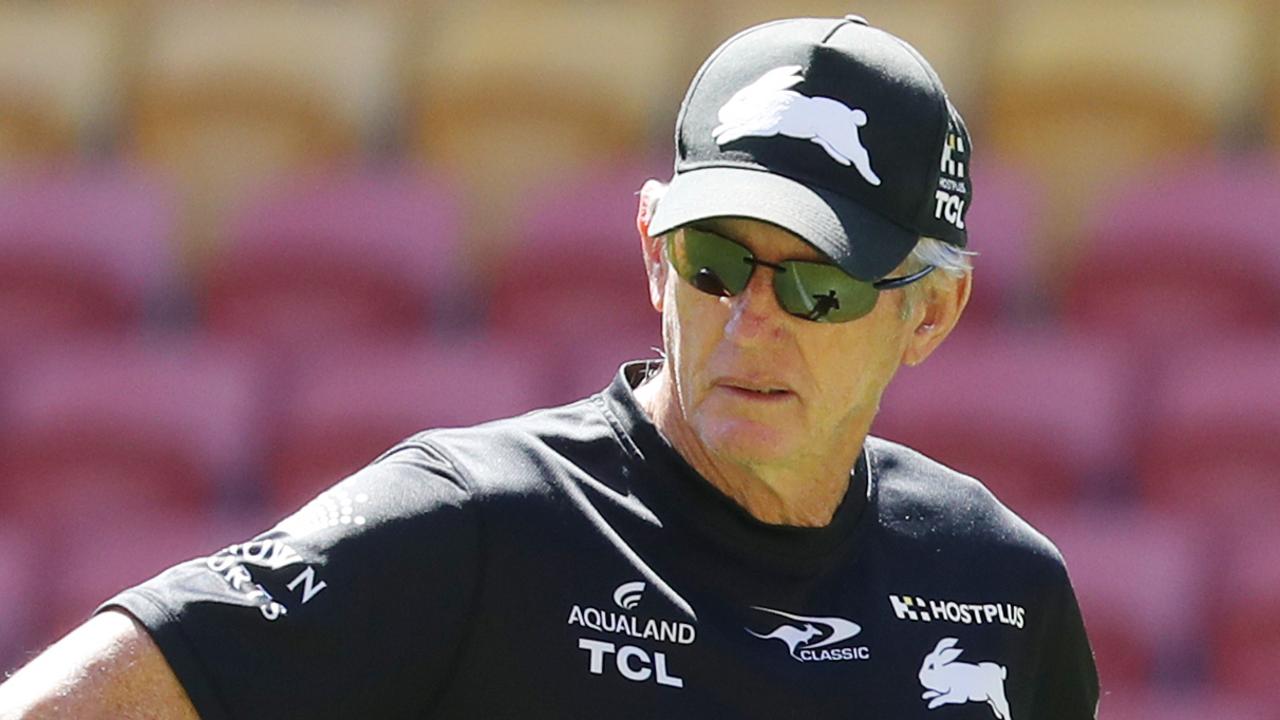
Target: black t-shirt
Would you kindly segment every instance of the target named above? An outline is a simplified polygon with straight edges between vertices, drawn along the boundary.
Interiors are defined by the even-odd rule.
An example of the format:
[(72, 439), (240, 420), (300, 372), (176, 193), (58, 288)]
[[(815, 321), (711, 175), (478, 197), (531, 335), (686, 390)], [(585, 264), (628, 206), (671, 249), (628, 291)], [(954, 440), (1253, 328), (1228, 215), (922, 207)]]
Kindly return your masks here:
[(576, 403), (470, 428), (432, 430), (412, 436), (262, 536), (178, 566), (106, 603), (127, 610), (147, 627), (205, 720), (281, 718), (858, 718), (885, 720), (1080, 720), (1094, 717), (1098, 695), (1096, 669), (1062, 558), (1052, 543), (995, 500), (982, 485), (897, 444), (868, 437), (845, 498), (828, 527), (800, 528), (760, 523), (690, 468), (650, 423), (631, 393), (646, 368), (628, 364), (606, 391)]

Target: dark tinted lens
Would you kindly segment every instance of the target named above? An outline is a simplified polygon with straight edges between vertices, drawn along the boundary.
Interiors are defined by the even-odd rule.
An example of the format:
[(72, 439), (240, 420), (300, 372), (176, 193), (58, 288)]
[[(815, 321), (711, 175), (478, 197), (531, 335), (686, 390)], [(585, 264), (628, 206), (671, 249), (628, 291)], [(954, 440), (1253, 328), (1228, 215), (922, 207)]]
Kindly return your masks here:
[(744, 247), (718, 235), (685, 227), (668, 246), (673, 267), (682, 278), (701, 291), (716, 295), (736, 295), (744, 290), (754, 267), (751, 253)]
[(834, 265), (799, 261), (782, 262), (783, 271), (775, 273), (774, 286), (780, 306), (789, 313), (807, 319), (819, 322), (847, 322), (864, 316), (874, 308), (879, 294), (873, 284), (855, 279)]

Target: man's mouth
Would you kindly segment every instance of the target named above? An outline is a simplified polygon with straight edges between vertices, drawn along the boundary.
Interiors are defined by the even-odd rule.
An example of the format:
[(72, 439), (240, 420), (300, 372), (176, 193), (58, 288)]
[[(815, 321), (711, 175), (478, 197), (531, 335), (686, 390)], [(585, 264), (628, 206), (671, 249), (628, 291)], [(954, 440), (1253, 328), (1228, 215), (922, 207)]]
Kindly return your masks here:
[(790, 397), (795, 394), (784, 386), (776, 383), (739, 380), (735, 379), (727, 379), (722, 381), (717, 385), (736, 396), (756, 400), (778, 400)]

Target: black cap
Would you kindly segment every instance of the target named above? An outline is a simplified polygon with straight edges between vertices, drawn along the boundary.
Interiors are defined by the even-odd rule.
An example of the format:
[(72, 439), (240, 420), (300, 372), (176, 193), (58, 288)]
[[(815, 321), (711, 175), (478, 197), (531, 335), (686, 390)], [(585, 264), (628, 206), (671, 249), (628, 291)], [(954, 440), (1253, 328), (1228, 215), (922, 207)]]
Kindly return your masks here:
[(886, 275), (908, 256), (920, 236), (933, 237), (963, 248), (967, 241), (964, 220), (971, 198), (969, 171), (970, 142), (963, 120), (949, 101), (935, 72), (913, 47), (855, 15), (839, 19), (787, 19), (756, 26), (731, 37), (709, 57), (692, 81), (677, 120), (675, 176), (651, 219), (649, 233), (655, 236), (697, 220), (726, 216), (747, 217), (775, 224), (805, 239), (857, 278), (872, 280)]

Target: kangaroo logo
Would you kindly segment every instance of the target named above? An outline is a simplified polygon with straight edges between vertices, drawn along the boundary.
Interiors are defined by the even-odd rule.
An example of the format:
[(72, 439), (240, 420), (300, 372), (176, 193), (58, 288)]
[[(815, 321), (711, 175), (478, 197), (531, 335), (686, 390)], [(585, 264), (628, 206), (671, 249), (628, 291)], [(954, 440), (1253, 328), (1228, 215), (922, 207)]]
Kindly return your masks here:
[(835, 645), (855, 636), (861, 632), (861, 626), (846, 619), (835, 617), (808, 617), (757, 606), (754, 609), (782, 617), (790, 621), (765, 634), (757, 633), (747, 628), (748, 633), (758, 638), (767, 640), (772, 639), (781, 641), (786, 645), (791, 656), (801, 662), (818, 659), (853, 659), (842, 657), (821, 657), (809, 652)]
[(934, 650), (925, 657), (919, 673), (919, 680), (926, 689), (921, 698), (929, 701), (928, 709), (932, 710), (946, 704), (963, 704), (969, 702), (985, 702), (989, 704), (997, 720), (1012, 720), (1004, 685), (1007, 674), (1007, 667), (991, 662), (983, 662), (976, 664), (954, 662), (962, 653), (957, 638), (949, 637), (940, 640)]
[(823, 148), (832, 159), (844, 166), (853, 165), (868, 183), (877, 186), (882, 182), (873, 169), (868, 151), (861, 143), (858, 132), (869, 121), (863, 109), (853, 109), (834, 99), (823, 97), (810, 97), (789, 89), (804, 80), (800, 65), (787, 65), (770, 70), (754, 82), (735, 93), (718, 112), (719, 124), (711, 132), (719, 147), (746, 136), (769, 137), (777, 135), (809, 140)]

